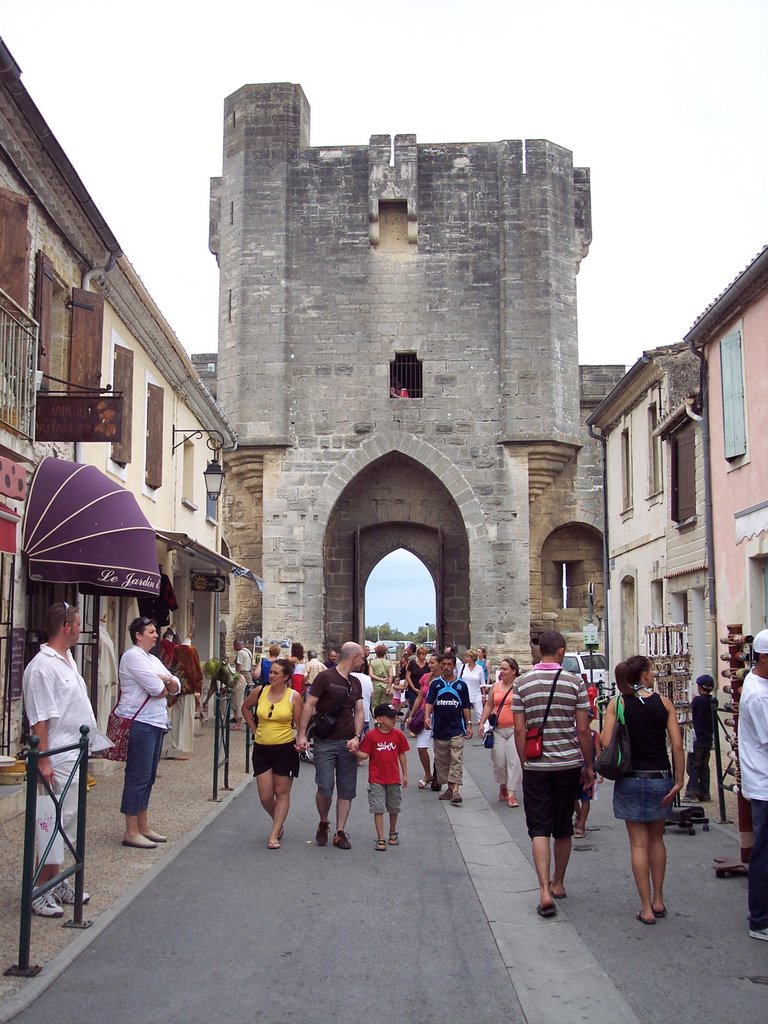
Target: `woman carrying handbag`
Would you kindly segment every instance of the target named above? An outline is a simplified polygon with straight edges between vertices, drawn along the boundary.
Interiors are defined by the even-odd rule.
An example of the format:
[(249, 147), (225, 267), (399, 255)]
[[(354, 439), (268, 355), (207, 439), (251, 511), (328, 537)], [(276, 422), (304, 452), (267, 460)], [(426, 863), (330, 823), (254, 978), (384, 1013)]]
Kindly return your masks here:
[(512, 709), (512, 693), (515, 681), (519, 675), (519, 666), (515, 658), (504, 658), (499, 665), (499, 679), (492, 687), (483, 709), (477, 732), (482, 736), (484, 726), (487, 721), (493, 730), (493, 744), (491, 748), (491, 757), (495, 781), (499, 786), (498, 801), (507, 803), (510, 808), (519, 807), (517, 791), (522, 785), (522, 771), (515, 743), (513, 714)]
[[(654, 691), (654, 675), (651, 663), (645, 656), (636, 655), (615, 667), (615, 676), (620, 695), (612, 699), (607, 707), (601, 743), (608, 748), (617, 722), (617, 702), (621, 700), (630, 744), (632, 769), (630, 774), (615, 779), (613, 796), (614, 816), (625, 822), (630, 844), (632, 871), (641, 901), (641, 909), (635, 916), (643, 925), (653, 925), (667, 914), (663, 893), (666, 864), (664, 832), (668, 808), (682, 787), (685, 762), (681, 735), (674, 704)], [(667, 740), (671, 748), (674, 772), (671, 767), (667, 750)]]

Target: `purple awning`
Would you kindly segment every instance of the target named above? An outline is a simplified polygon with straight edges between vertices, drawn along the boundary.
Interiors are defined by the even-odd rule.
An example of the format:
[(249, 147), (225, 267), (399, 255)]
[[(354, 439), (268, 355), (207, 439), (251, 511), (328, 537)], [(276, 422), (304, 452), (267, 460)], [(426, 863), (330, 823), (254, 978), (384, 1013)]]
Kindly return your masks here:
[(66, 460), (47, 457), (38, 466), (28, 495), (23, 527), (22, 550), (29, 558), (29, 575), (32, 580), (83, 583), (108, 593), (139, 594), (156, 594), (160, 588), (155, 539), (155, 531), (141, 511), (133, 495), (92, 466), (76, 464)]

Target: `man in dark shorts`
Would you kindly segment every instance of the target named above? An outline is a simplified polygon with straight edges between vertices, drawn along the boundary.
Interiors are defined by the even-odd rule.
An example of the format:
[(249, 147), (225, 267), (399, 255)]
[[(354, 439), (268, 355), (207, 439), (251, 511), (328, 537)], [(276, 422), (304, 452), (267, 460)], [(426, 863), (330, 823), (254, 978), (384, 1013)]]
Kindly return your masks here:
[[(547, 630), (539, 638), (541, 661), (518, 679), (514, 686), (513, 707), (516, 746), (523, 770), (524, 808), (540, 890), (540, 898), (537, 911), (541, 917), (555, 916), (556, 908), (553, 900), (565, 898), (564, 878), (572, 846), (574, 801), (581, 785), (591, 791), (594, 779), (589, 721), (590, 705), (585, 683), (580, 676), (561, 670), (566, 643), (562, 633)], [(543, 745), (541, 758), (526, 760), (526, 729), (542, 726), (551, 692), (552, 700), (543, 730)], [(554, 872), (551, 868), (551, 838), (554, 839)]]
[[(315, 841), (320, 847), (327, 844), (329, 833), (329, 816), (333, 800), (334, 784), (337, 788), (336, 811), (336, 828), (333, 838), (333, 845), (341, 849), (351, 849), (348, 833), (344, 830), (356, 791), (357, 771), (356, 753), (364, 727), (364, 712), (361, 684), (351, 672), (362, 670), (363, 650), (357, 643), (349, 642), (342, 646), (337, 666), (319, 673), (314, 680), (307, 695), (297, 738), (297, 747), (301, 752), (308, 749), (307, 732), (312, 717), (316, 718), (314, 741), (314, 761), (317, 787), (316, 804), (320, 818)], [(317, 733), (326, 715), (331, 717), (336, 721), (322, 739)]]

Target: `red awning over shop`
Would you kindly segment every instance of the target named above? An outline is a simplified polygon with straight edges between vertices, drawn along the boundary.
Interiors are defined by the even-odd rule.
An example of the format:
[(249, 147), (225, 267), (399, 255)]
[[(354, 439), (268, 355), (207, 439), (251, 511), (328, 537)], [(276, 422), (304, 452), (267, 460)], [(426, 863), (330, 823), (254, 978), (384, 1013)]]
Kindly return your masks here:
[(0, 503), (0, 552), (11, 554), (16, 554), (17, 547), (16, 524), (19, 522), (20, 518), (13, 510)]
[(141, 595), (158, 593), (160, 579), (156, 554), (155, 531), (141, 511), (133, 495), (92, 466), (76, 464), (62, 459), (46, 458), (38, 466), (28, 495), (22, 535), (22, 551), (29, 557), (29, 579), (56, 582), (82, 583), (103, 592)]

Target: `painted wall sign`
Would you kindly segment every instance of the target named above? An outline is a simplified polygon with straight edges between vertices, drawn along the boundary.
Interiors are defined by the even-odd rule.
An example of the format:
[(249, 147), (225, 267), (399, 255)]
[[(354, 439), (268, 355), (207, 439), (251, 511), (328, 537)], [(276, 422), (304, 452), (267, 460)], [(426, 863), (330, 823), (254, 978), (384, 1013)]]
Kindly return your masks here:
[(24, 627), (14, 627), (10, 630), (9, 685), (9, 696), (11, 700), (20, 698), (22, 694), (26, 631)]
[(74, 395), (50, 395), (38, 394), (36, 416), (36, 441), (104, 442), (109, 443), (119, 442), (122, 438), (122, 397), (86, 397)]
[(22, 501), (26, 496), (28, 479), (26, 469), (21, 465), (7, 458), (0, 458), (0, 494)]

